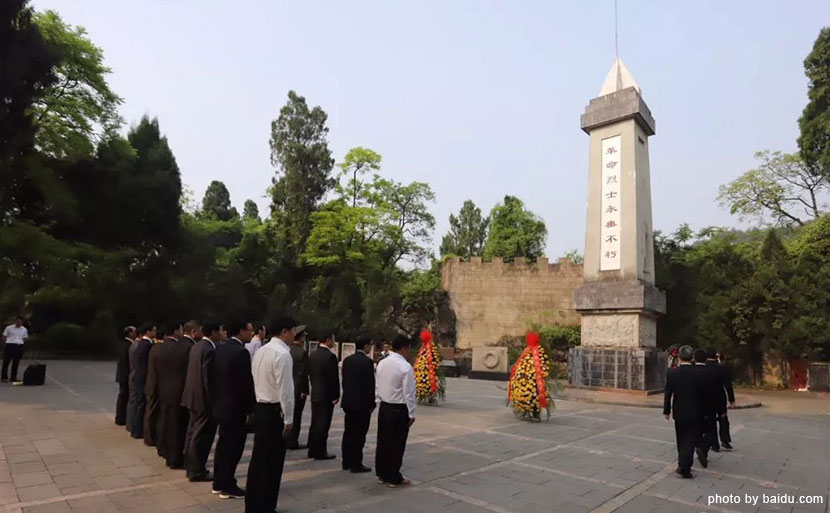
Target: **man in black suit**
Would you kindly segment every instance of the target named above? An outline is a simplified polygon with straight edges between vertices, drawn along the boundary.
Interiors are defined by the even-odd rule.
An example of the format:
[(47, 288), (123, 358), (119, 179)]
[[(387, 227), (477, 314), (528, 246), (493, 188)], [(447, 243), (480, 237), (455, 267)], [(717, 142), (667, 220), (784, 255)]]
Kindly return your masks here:
[(690, 346), (682, 346), (678, 352), (680, 363), (678, 367), (667, 371), (664, 401), (664, 416), (668, 420), (673, 412), (674, 423), (675, 421), (676, 440), (678, 451), (678, 467), (676, 471), (682, 478), (692, 478), (691, 467), (693, 463), (694, 451), (700, 437), (703, 406), (703, 371), (693, 365), (694, 352)]
[[(735, 404), (735, 397), (732, 382), (731, 375), (725, 361), (724, 354), (712, 352), (707, 355), (707, 365), (718, 365), (721, 370), (722, 380), (726, 393), (729, 408), (734, 408)], [(727, 403), (721, 395), (718, 405), (718, 412), (717, 419), (719, 426), (719, 431), (721, 446), (726, 451), (732, 451), (730, 428), (727, 413)]]
[(333, 335), (329, 335), (309, 357), (309, 372), (311, 384), (311, 393), (312, 415), (308, 441), (308, 457), (317, 460), (326, 460), (336, 458), (327, 452), (327, 440), (335, 405), (339, 402), (340, 386), (338, 372), (338, 360), (333, 350), (335, 341)]
[(353, 473), (371, 472), (371, 468), (363, 464), (363, 449), (370, 423), (372, 413), (375, 407), (375, 374), (373, 361), (364, 351), (372, 342), (368, 335), (360, 335), (355, 342), (356, 352), (343, 360), (342, 369), (343, 395), (341, 404), (345, 414), (345, 428), (342, 441), (342, 470), (349, 470)]
[(304, 324), (291, 329), (294, 333), (294, 339), (289, 348), (292, 359), (292, 371), (294, 395), (294, 404), (292, 424), (292, 431), (286, 442), (289, 450), (305, 449), (308, 445), (299, 445), (299, 437), (302, 421), (302, 416), (309, 390), (309, 355), (305, 347), (306, 333)]
[(133, 438), (140, 439), (144, 438), (144, 423), (146, 404), (146, 396), (145, 389), (147, 380), (149, 352), (153, 344), (153, 338), (156, 334), (156, 327), (146, 322), (139, 330), (141, 338), (132, 345), (130, 351), (130, 396), (128, 404), (128, 428)]
[(215, 350), (212, 364), (210, 368), (210, 394), (214, 417), (218, 424), (219, 436), (214, 455), (214, 470), (213, 493), (218, 494), (224, 499), (244, 498), (245, 491), (238, 486), (234, 474), (243, 452), (247, 435), (247, 425), (256, 400), (249, 353), (244, 346), (251, 339), (253, 332), (253, 324), (235, 321), (228, 325), (228, 332), (233, 336)]
[(162, 338), (161, 342), (154, 341), (149, 351), (147, 377), (145, 388), (146, 406), (143, 432), (145, 445), (156, 447), (157, 454), (162, 458), (166, 457), (164, 441), (159, 439), (159, 428), (162, 423), (163, 412), (159, 397), (159, 385), (164, 376), (160, 373), (159, 364), (159, 357), (163, 346), (165, 342), (169, 343), (177, 337), (181, 335), (180, 326), (164, 325), (157, 335)]
[(119, 342), (117, 352), (117, 359), (116, 376), (115, 380), (119, 385), (119, 392), (117, 397), (116, 408), (115, 424), (119, 426), (125, 426), (127, 417), (127, 406), (129, 398), (129, 377), (130, 373), (129, 358), (129, 351), (136, 335), (136, 328), (132, 326), (126, 326), (123, 331), (123, 339)]
[[(184, 337), (190, 339), (194, 344), (189, 354), (187, 374), (180, 404), (188, 409), (189, 415), (185, 444), (185, 453), (187, 476), (191, 482), (205, 482), (213, 480), (213, 475), (205, 468), (216, 433), (216, 424), (213, 418), (209, 395), (209, 371), (221, 328), (215, 323), (209, 323), (204, 325), (204, 330), (197, 324), (184, 333)], [(206, 336), (202, 338), (203, 331)]]
[(188, 409), (181, 405), (189, 360), (189, 354), (194, 344), (192, 338), (183, 336), (184, 332), (191, 333), (198, 324), (194, 321), (189, 321), (182, 327), (177, 327), (176, 332), (179, 336), (175, 337), (167, 337), (164, 344), (158, 348), (158, 373), (163, 379), (159, 380), (158, 392), (161, 409), (160, 423), (158, 432), (159, 444), (163, 443), (164, 455), (168, 467), (172, 469), (184, 469), (184, 446), (189, 417)]

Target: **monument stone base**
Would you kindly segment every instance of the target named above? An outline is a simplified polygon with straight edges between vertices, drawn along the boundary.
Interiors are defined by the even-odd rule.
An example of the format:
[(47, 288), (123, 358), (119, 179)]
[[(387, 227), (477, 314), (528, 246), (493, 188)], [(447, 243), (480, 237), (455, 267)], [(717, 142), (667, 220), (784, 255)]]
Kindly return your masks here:
[(568, 374), (569, 384), (576, 387), (617, 389), (655, 393), (663, 390), (667, 365), (667, 353), (653, 348), (614, 348), (578, 346), (570, 349), (568, 357)]

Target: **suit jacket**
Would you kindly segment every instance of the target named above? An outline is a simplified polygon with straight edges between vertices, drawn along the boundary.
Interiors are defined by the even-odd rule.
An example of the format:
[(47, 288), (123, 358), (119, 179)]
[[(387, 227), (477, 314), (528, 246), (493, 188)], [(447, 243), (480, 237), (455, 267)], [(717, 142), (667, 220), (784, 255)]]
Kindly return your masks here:
[(336, 356), (331, 350), (322, 345), (309, 355), (309, 372), (311, 384), (311, 402), (331, 402), (340, 398), (340, 386), (338, 372), (338, 361)]
[(672, 412), (675, 420), (682, 422), (698, 422), (702, 419), (703, 411), (703, 398), (706, 376), (705, 367), (700, 367), (693, 365), (681, 365), (676, 368), (667, 370), (664, 400), (664, 408), (663, 413), (667, 415)]
[(216, 348), (210, 368), (209, 384), (213, 415), (216, 420), (220, 422), (243, 421), (246, 416), (252, 412), (256, 401), (251, 366), (250, 354), (241, 343), (234, 339), (230, 339)]
[(145, 394), (149, 397), (157, 396), (158, 392), (158, 387), (161, 375), (159, 372), (159, 362), (158, 362), (161, 351), (160, 351), (166, 342), (166, 340), (159, 343), (153, 343), (149, 349), (147, 372), (147, 376), (145, 386)]
[(206, 413), (211, 413), (209, 384), (210, 368), (215, 350), (213, 344), (208, 338), (203, 338), (194, 344), (189, 354), (186, 378), (181, 401), (181, 405), (195, 412)]
[(181, 404), (184, 386), (186, 381), (189, 356), (193, 343), (191, 339), (183, 337), (180, 339), (172, 338), (166, 338), (163, 345), (157, 349), (159, 354), (157, 363), (159, 376), (158, 387), (159, 400), (163, 404), (177, 406)]
[(707, 410), (722, 413), (727, 410), (727, 395), (730, 402), (734, 402), (734, 392), (732, 386), (731, 379), (725, 367), (713, 360), (708, 360), (705, 367), (708, 373)]
[(343, 392), (341, 405), (345, 411), (372, 411), (375, 406), (375, 371), (372, 359), (361, 351), (357, 351), (343, 360), (342, 369), (342, 380)]
[(130, 375), (130, 368), (129, 355), (130, 349), (133, 344), (133, 341), (127, 338), (123, 338), (118, 344), (117, 349), (117, 359), (116, 376), (115, 381), (118, 383), (129, 383)]
[(302, 345), (295, 344), (291, 344), (289, 348), (293, 363), (292, 371), (294, 384), (295, 395), (298, 396), (302, 393), (308, 395), (309, 391), (309, 355)]
[(148, 368), (148, 358), (150, 350), (153, 344), (148, 339), (140, 339), (134, 342), (130, 349), (130, 389), (143, 394), (146, 387)]

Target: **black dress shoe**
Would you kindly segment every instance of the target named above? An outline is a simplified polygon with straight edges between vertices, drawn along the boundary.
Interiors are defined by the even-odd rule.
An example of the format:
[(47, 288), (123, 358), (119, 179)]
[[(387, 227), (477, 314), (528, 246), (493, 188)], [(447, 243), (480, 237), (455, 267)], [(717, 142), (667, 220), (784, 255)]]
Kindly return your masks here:
[(689, 479), (693, 478), (693, 477), (692, 473), (688, 470), (683, 470), (679, 468), (678, 467), (675, 471), (680, 477), (685, 479)]
[(306, 445), (293, 445), (288, 447), (288, 450), (296, 450), (307, 449), (308, 446)]
[(213, 480), (213, 475), (209, 472), (205, 472), (207, 473), (197, 475), (195, 476), (189, 477), (189, 481), (192, 482), (212, 482)]
[(223, 490), (219, 493), (220, 499), (240, 499), (245, 497), (245, 490), (237, 486), (230, 490)]
[(707, 455), (703, 454), (702, 452), (698, 452), (698, 459), (700, 463), (703, 468), (708, 468), (708, 459)]
[(359, 467), (355, 467), (351, 469), (351, 473), (363, 473), (370, 472), (373, 470), (369, 467), (364, 465), (360, 465)]
[(728, 452), (733, 450), (733, 448), (729, 442), (723, 442), (722, 445), (723, 450)]
[(336, 455), (326, 454), (324, 455), (311, 457), (315, 460), (331, 460), (336, 458)]

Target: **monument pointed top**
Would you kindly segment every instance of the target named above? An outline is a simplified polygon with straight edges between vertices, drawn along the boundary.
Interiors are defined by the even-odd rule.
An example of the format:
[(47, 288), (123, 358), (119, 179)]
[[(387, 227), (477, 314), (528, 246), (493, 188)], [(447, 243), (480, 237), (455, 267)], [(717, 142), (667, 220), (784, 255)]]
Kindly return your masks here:
[(603, 96), (630, 87), (634, 87), (638, 93), (642, 93), (639, 86), (620, 58), (616, 57), (614, 62), (606, 77), (601, 90), (598, 96)]

